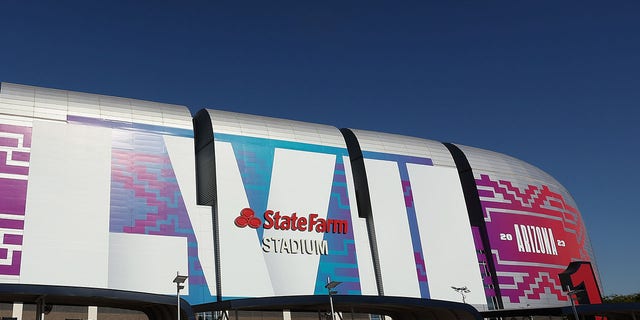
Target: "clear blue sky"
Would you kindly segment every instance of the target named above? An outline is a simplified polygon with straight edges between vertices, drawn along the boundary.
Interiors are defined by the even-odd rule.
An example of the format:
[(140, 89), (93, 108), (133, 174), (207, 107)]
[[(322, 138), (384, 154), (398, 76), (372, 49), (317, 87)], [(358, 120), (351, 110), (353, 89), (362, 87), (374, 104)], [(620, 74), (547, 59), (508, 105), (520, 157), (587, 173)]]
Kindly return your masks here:
[(640, 150), (640, 1), (631, 1), (347, 1), (33, 1), (3, 0), (0, 4), (0, 81), (188, 105), (193, 112), (205, 107), (407, 135), (474, 146), (508, 154), (534, 164), (558, 179), (572, 193), (585, 219), (598, 262), (605, 294), (626, 294), (640, 291), (640, 220), (638, 163)]

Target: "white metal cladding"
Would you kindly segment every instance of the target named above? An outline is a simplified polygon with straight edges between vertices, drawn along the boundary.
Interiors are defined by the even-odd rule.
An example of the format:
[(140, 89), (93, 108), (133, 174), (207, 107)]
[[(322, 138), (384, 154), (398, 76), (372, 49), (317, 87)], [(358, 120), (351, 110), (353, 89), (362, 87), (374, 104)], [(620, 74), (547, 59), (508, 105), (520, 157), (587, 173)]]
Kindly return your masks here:
[(434, 166), (442, 166), (455, 167), (454, 161), (448, 149), (441, 143), (437, 141), (386, 133), (354, 129), (350, 129), (356, 136), (362, 151), (368, 151), (395, 154), (408, 156), (425, 157), (432, 159)]
[(479, 178), (479, 172), (491, 173), (494, 178), (508, 180), (514, 184), (521, 187), (525, 187), (529, 185), (534, 181), (544, 184), (561, 193), (570, 206), (576, 207), (575, 201), (565, 187), (560, 184), (556, 179), (542, 170), (526, 162), (507, 155), (487, 150), (456, 144), (456, 146), (462, 150), (474, 171), (474, 177)]
[(289, 120), (224, 111), (207, 109), (212, 120), (213, 132), (220, 133), (289, 141), (345, 148), (345, 142), (339, 130), (332, 126)]
[(67, 121), (67, 115), (100, 119), (153, 125), (192, 130), (192, 118), (188, 109), (184, 106), (152, 102), (140, 100), (68, 91), (7, 83), (0, 83), (0, 114), (4, 114), (42, 119)]

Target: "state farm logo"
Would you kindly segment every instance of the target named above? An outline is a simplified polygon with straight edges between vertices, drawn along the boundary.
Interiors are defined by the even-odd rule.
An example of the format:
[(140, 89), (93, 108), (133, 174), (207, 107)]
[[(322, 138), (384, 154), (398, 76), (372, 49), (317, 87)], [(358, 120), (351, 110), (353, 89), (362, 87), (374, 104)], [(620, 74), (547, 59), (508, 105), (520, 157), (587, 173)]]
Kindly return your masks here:
[(348, 220), (336, 219), (326, 219), (318, 216), (318, 214), (312, 213), (306, 216), (300, 216), (295, 212), (290, 215), (282, 214), (278, 211), (266, 210), (263, 215), (263, 219), (264, 223), (256, 216), (254, 210), (250, 208), (245, 208), (240, 211), (240, 215), (234, 219), (234, 224), (238, 227), (243, 228), (247, 226), (251, 228), (256, 229), (261, 226), (265, 229), (287, 230), (303, 232), (332, 233), (347, 234), (349, 229), (349, 224)]
[(235, 225), (241, 228), (248, 226), (254, 229), (257, 229), (261, 224), (261, 222), (259, 218), (255, 217), (255, 213), (252, 209), (248, 208), (245, 208), (241, 210), (240, 215), (234, 221)]
[[(254, 210), (250, 208), (245, 208), (240, 211), (240, 215), (234, 219), (234, 224), (240, 228), (244, 228), (248, 226), (253, 229), (261, 227), (264, 229), (287, 230), (302, 232), (331, 233), (348, 234), (348, 220), (336, 219), (325, 219), (314, 213), (305, 216), (299, 215), (295, 212), (289, 215), (282, 214), (278, 211), (266, 210), (263, 215), (263, 220), (257, 217)], [(287, 254), (318, 255), (325, 255), (329, 254), (328, 240), (322, 239), (314, 239), (316, 236), (305, 235), (300, 238), (295, 238), (271, 236), (264, 236), (261, 240), (261, 247), (264, 253)]]

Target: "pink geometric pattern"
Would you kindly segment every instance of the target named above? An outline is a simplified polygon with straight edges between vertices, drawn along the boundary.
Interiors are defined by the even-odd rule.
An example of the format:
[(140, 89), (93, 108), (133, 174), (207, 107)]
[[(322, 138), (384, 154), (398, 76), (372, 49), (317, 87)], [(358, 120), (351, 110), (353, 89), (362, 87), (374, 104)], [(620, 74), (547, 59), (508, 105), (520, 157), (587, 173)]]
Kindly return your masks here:
[(6, 123), (0, 119), (0, 275), (9, 276), (19, 276), (21, 260), (27, 187), (29, 167), (31, 140), (31, 127), (13, 125)]
[[(585, 229), (578, 210), (567, 203), (562, 194), (553, 191), (546, 185), (529, 185), (521, 189), (517, 187), (510, 181), (494, 179), (483, 173), (476, 181), (488, 235), (501, 293), (505, 304), (532, 303), (539, 301), (549, 304), (548, 298), (552, 297), (559, 304), (567, 301), (566, 295), (562, 293), (558, 274), (564, 270), (570, 262), (578, 260), (591, 261), (590, 250)], [(549, 244), (557, 251), (524, 249), (524, 241), (544, 243), (541, 233), (532, 232), (528, 235), (519, 230), (539, 229), (554, 235)]]
[(111, 186), (110, 232), (178, 237), (187, 238), (187, 248), (189, 273), (189, 299), (199, 301), (211, 298), (198, 253), (198, 244), (193, 228), (163, 136), (152, 132), (141, 132), (113, 129), (112, 151)]

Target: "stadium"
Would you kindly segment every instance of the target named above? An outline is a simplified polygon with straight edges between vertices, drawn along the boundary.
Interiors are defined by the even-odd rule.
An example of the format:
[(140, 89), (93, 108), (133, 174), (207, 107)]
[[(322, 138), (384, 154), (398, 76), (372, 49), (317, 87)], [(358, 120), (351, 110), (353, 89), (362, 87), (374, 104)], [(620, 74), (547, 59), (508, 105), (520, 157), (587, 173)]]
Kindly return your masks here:
[(536, 315), (566, 316), (573, 300), (581, 306), (601, 302), (595, 261), (580, 212), (568, 191), (554, 178), (530, 164), (507, 155), (463, 145), (385, 133), (207, 109), (192, 114), (185, 106), (3, 83), (0, 88), (0, 282), (0, 315), (7, 318), (152, 319), (200, 318), (231, 319), (319, 319), (326, 316), (356, 319), (377, 319), (383, 316), (400, 319), (471, 319), (507, 315), (490, 312), (540, 310)]

